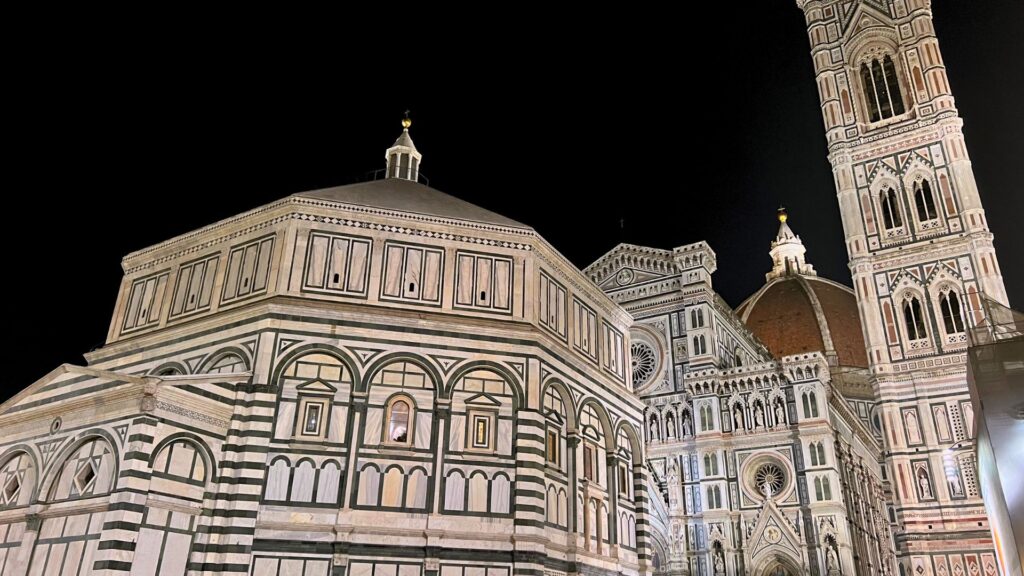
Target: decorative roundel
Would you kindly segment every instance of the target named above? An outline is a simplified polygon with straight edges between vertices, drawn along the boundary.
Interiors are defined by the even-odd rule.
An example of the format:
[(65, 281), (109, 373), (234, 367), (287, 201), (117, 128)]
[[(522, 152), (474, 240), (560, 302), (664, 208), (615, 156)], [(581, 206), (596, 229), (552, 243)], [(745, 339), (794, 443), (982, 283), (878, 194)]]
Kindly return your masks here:
[(647, 343), (640, 341), (634, 341), (631, 345), (633, 383), (634, 388), (639, 388), (647, 383), (654, 375), (657, 365), (657, 358), (654, 349)]
[(635, 276), (633, 271), (629, 269), (621, 269), (616, 276), (616, 280), (619, 285), (622, 286), (629, 284), (634, 280)]
[(785, 484), (785, 473), (781, 467), (776, 464), (769, 462), (758, 467), (754, 475), (754, 482), (760, 493), (766, 496), (778, 495), (782, 490)]

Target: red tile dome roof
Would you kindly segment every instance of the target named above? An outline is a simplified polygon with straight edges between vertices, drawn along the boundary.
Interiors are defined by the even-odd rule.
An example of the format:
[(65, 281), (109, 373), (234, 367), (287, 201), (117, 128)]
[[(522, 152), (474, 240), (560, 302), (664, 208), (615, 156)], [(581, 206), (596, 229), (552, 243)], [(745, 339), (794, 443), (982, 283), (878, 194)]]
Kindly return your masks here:
[(840, 284), (814, 276), (794, 275), (775, 277), (738, 307), (735, 312), (776, 357), (818, 351), (822, 351), (839, 366), (868, 368), (866, 349), (855, 296), (851, 289)]

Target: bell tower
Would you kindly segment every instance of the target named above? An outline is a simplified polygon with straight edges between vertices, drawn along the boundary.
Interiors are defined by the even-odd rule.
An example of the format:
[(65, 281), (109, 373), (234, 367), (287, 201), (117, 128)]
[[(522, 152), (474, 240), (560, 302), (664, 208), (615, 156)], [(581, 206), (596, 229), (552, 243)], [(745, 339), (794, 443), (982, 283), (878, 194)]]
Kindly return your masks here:
[(901, 570), (919, 576), (997, 571), (986, 514), (979, 496), (973, 452), (973, 412), (968, 393), (966, 366), (967, 332), (984, 322), (983, 297), (1007, 305), (1006, 293), (957, 111), (933, 25), (930, 0), (796, 0), (806, 22), (831, 163), (877, 403), (875, 422), (881, 428), (894, 509), (890, 512)]

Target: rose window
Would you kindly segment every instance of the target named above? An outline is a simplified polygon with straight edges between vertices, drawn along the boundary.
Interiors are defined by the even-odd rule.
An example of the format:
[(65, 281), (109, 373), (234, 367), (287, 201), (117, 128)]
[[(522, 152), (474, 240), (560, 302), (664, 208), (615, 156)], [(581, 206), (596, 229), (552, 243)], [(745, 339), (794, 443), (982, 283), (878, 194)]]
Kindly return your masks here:
[(767, 463), (760, 466), (756, 471), (754, 477), (754, 482), (759, 491), (766, 496), (770, 496), (779, 494), (783, 487), (785, 482), (785, 476), (781, 467), (772, 463)]
[(634, 388), (638, 388), (645, 384), (653, 377), (657, 363), (655, 352), (651, 346), (643, 342), (633, 342), (631, 346), (633, 382)]

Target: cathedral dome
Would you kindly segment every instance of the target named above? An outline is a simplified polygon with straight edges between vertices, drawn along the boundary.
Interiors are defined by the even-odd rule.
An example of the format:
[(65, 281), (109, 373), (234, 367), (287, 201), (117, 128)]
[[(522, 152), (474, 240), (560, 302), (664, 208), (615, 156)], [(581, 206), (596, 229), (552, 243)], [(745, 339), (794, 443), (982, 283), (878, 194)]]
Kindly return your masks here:
[(866, 350), (855, 296), (849, 288), (838, 283), (812, 276), (786, 275), (770, 281), (738, 307), (736, 312), (755, 336), (759, 338), (776, 357), (817, 351), (821, 351), (837, 366), (868, 368)]
[(736, 313), (755, 336), (759, 338), (776, 357), (819, 351), (823, 352), (831, 365), (856, 368), (868, 368), (866, 349), (855, 295), (851, 289), (841, 284), (820, 278), (805, 258), (806, 250), (799, 236), (794, 233), (787, 223), (788, 217), (784, 208), (780, 208), (778, 218), (780, 225), (776, 239), (772, 242), (770, 254), (773, 260), (773, 270), (766, 275), (767, 283), (738, 307)]

